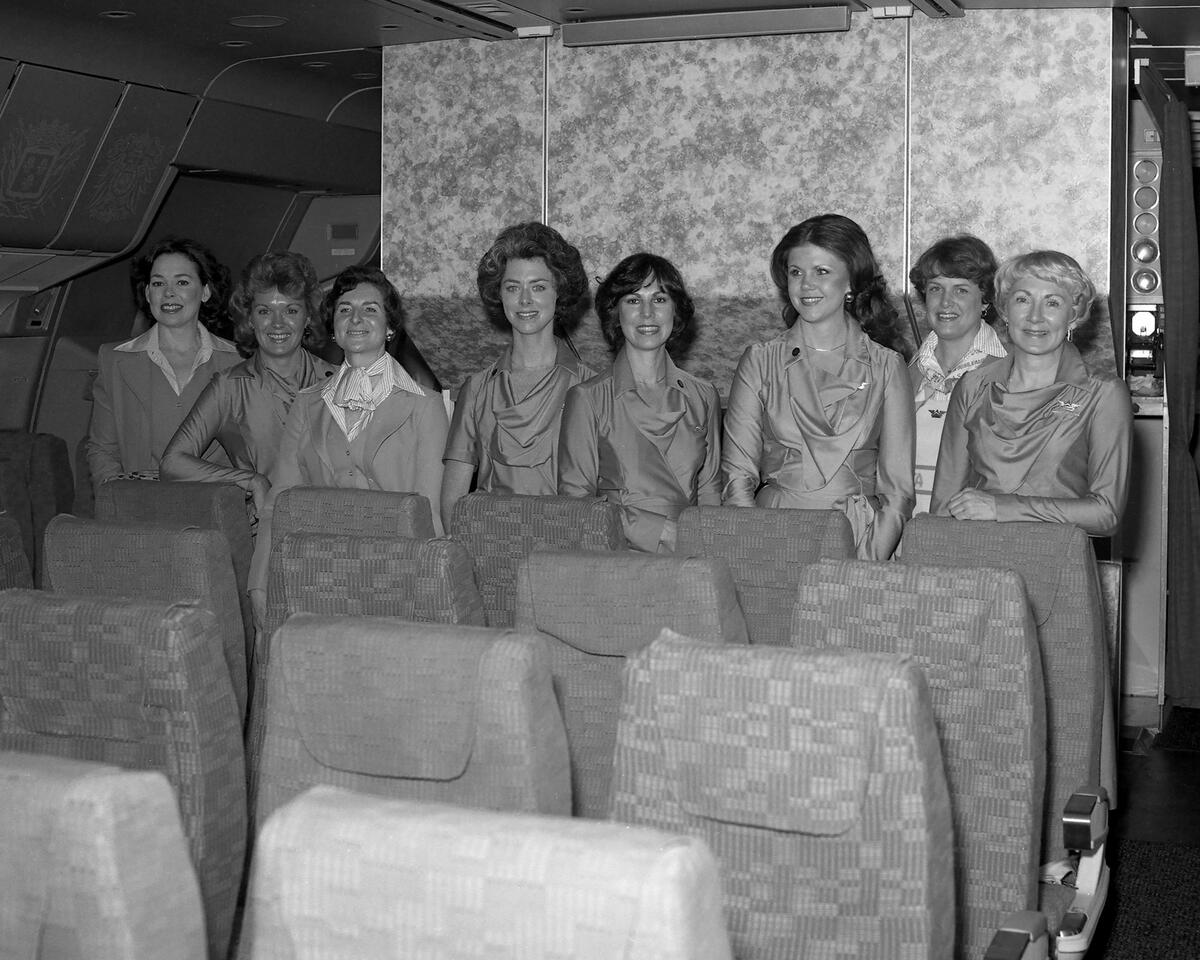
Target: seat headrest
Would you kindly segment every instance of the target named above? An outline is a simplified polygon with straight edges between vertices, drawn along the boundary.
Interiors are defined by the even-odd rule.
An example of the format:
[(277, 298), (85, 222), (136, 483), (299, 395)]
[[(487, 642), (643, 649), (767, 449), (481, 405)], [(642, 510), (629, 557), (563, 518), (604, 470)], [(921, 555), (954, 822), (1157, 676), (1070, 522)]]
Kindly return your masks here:
[(546, 633), (583, 652), (595, 655), (624, 657), (648, 645), (664, 626), (712, 642), (748, 643), (747, 629), (728, 567), (722, 559), (690, 558), (599, 551), (595, 552), (534, 552), (522, 563), (518, 575), (516, 626)]
[(273, 639), (288, 699), (305, 747), (317, 762), (331, 769), (381, 777), (446, 781), (463, 775), (474, 748), (483, 661), (496, 642), (498, 632), (484, 628), (412, 623), (387, 618), (339, 617), (298, 614), (289, 618)]
[(134, 601), (100, 601), (27, 591), (8, 591), (0, 608), (0, 631), (4, 636), (0, 658), (0, 697), (16, 726), (43, 735), (134, 743), (157, 742), (161, 736), (163, 705), (156, 705), (146, 660), (168, 645), (147, 642), (148, 634), (188, 628), (183, 621), (200, 615), (211, 620), (212, 614), (193, 603), (166, 604)]
[(693, 816), (739, 825), (822, 836), (842, 835), (860, 821), (869, 775), (878, 762), (880, 716), (887, 686), (912, 665), (900, 658), (843, 651), (808, 653), (786, 648), (720, 645), (698, 642), (664, 629), (661, 636), (631, 663), (630, 683), (649, 683), (667, 778), (678, 786), (680, 805)]

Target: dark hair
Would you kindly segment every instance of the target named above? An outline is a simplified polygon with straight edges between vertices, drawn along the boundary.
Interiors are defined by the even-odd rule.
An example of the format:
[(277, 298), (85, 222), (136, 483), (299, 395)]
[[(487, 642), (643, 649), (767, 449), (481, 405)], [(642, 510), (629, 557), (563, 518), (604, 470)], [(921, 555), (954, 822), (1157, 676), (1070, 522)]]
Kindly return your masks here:
[(992, 325), (998, 317), (996, 308), (995, 279), (998, 263), (993, 251), (986, 243), (972, 235), (964, 234), (940, 239), (922, 253), (909, 273), (909, 279), (920, 297), (924, 300), (928, 281), (937, 276), (969, 280), (980, 290), (985, 308), (983, 319)]
[(479, 262), (477, 273), (477, 289), (486, 314), (493, 324), (505, 331), (510, 330), (501, 299), (500, 288), (508, 262), (514, 259), (541, 259), (550, 271), (554, 282), (556, 301), (553, 328), (555, 335), (562, 336), (576, 325), (587, 307), (589, 291), (587, 276), (578, 250), (555, 230), (538, 222), (527, 222), (505, 227)]
[(674, 303), (674, 320), (672, 332), (665, 345), (669, 352), (690, 342), (693, 328), (694, 304), (676, 267), (665, 258), (646, 252), (639, 252), (621, 260), (600, 284), (595, 297), (595, 308), (600, 320), (601, 330), (614, 353), (626, 343), (620, 321), (619, 306), (621, 299), (628, 294), (639, 290), (649, 282), (657, 281)]
[(866, 234), (856, 222), (839, 214), (822, 214), (808, 219), (790, 228), (772, 252), (770, 264), (771, 276), (784, 302), (782, 315), (789, 327), (799, 317), (787, 294), (787, 260), (793, 249), (804, 244), (812, 244), (833, 253), (846, 265), (850, 279), (850, 297), (846, 304), (846, 311), (856, 319), (871, 339), (908, 357), (909, 347), (897, 312), (886, 296), (887, 284), (881, 274)]
[(146, 292), (155, 262), (160, 256), (178, 254), (187, 257), (196, 268), (198, 279), (211, 290), (209, 299), (200, 304), (199, 320), (210, 332), (225, 334), (229, 325), (228, 304), (230, 272), (206, 246), (188, 238), (168, 236), (159, 240), (146, 252), (133, 261), (131, 269), (131, 283), (136, 306), (150, 318), (152, 314)]
[(285, 296), (302, 301), (307, 311), (307, 317), (302, 344), (311, 349), (319, 348), (325, 341), (321, 312), (322, 291), (315, 269), (309, 259), (301, 254), (289, 251), (271, 251), (256, 256), (246, 265), (234, 287), (230, 299), (230, 312), (234, 325), (233, 338), (241, 354), (249, 358), (258, 347), (251, 315), (254, 296), (275, 288)]
[(374, 267), (355, 265), (347, 268), (337, 275), (323, 302), (322, 309), (326, 333), (332, 339), (335, 309), (338, 299), (347, 292), (364, 283), (374, 285), (381, 293), (388, 329), (397, 334), (404, 326), (403, 308), (399, 293), (382, 271)]

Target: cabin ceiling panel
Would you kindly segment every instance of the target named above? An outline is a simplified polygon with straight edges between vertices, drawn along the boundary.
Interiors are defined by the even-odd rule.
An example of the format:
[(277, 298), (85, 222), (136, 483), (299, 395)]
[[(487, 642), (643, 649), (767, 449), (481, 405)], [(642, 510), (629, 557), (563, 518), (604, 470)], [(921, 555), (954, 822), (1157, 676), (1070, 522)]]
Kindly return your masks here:
[(115, 254), (132, 245), (154, 212), (155, 202), (175, 174), (171, 166), (197, 101), (192, 96), (137, 86), (129, 86), (119, 106), (65, 227), (52, 243), (56, 249), (100, 251)]
[(121, 83), (29, 65), (19, 70), (0, 117), (0, 245), (18, 248), (38, 249), (49, 244), (59, 231), (92, 164), (94, 155), (122, 92)]

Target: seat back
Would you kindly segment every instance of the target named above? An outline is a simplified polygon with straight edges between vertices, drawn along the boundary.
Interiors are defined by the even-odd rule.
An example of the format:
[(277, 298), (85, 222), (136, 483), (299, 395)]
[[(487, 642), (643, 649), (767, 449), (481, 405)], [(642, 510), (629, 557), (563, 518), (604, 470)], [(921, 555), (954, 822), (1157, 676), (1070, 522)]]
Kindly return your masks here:
[(622, 675), (627, 658), (650, 643), (666, 626), (712, 642), (747, 643), (747, 633), (731, 575), (723, 560), (691, 559), (626, 552), (562, 553), (534, 553), (522, 563), (518, 571), (516, 629), (544, 633), (550, 638), (550, 661), (570, 743), (575, 815), (598, 818), (607, 817)]
[(272, 518), (272, 537), (278, 539), (289, 533), (336, 533), (365, 536), (388, 536), (431, 539), (436, 536), (429, 500), (421, 494), (372, 490), (296, 486), (281, 492), (275, 502)]
[(4, 513), (0, 513), (0, 589), (15, 587), (33, 587), (33, 581), (28, 557), (25, 553), (21, 529), (16, 520)]
[(612, 960), (727, 960), (730, 946), (722, 924), (719, 882), (711, 853), (700, 840), (613, 824), (478, 811), (376, 798), (318, 787), (277, 812), (263, 830), (256, 856), (250, 899), (248, 932), (255, 955), (298, 959), (295, 944), (301, 940), (312, 955), (349, 955), (366, 960), (403, 960), (418, 956), (461, 957), (480, 955), (484, 944), (489, 955), (536, 960)]
[(489, 625), (499, 627), (514, 624), (514, 595), (518, 564), (536, 550), (624, 550), (626, 546), (617, 507), (602, 499), (473, 493), (461, 498), (455, 506), (449, 533), (453, 538), (465, 544), (474, 561), (477, 579)]
[(745, 616), (751, 642), (787, 646), (790, 639), (790, 623), (800, 565), (824, 558), (838, 559), (855, 557), (855, 546), (849, 521), (841, 510), (760, 509), (725, 506), (696, 506), (685, 508), (679, 518), (677, 555), (724, 558), (735, 579), (739, 601)]
[(805, 653), (787, 648), (713, 645), (668, 632), (631, 659), (627, 670), (614, 773), (612, 819), (702, 837), (717, 856), (723, 879), (726, 919), (735, 956), (742, 958), (934, 958), (948, 960), (953, 956), (954, 904), (952, 832), (946, 785), (928, 691), (920, 669), (907, 658), (840, 651)]
[(85, 598), (28, 590), (0, 592), (0, 748), (101, 762), (135, 770), (156, 770), (164, 774), (174, 790), (205, 907), (210, 958), (223, 958), (228, 948), (243, 864), (246, 834), (246, 794), (241, 725), (213, 614), (195, 604)]
[[(24, 486), (24, 494), (17, 494), (11, 512), (28, 511), (28, 522), (21, 514), (15, 517), (27, 532), (30, 564), (37, 586), (42, 584), (42, 547), (45, 528), (55, 515), (72, 510), (74, 489), (70, 457), (65, 441), (53, 434), (33, 433), (22, 430), (0, 430), (0, 463), (6, 463), (4, 471)], [(0, 480), (0, 497), (4, 497), (3, 488), (8, 485)], [(5, 509), (4, 503), (0, 501), (0, 509)], [(14, 493), (9, 485), (8, 494)]]
[(162, 773), (124, 771), (112, 766), (23, 753), (0, 752), (0, 881), (0, 939), (5, 957), (104, 957), (113, 960), (201, 960), (205, 955), (204, 917), (196, 877), (189, 860), (175, 797)]
[(178, 529), (192, 527), (217, 530), (223, 534), (229, 546), (248, 650), (253, 641), (254, 621), (247, 591), (247, 581), (253, 549), (253, 543), (245, 492), (235, 484), (184, 481), (114, 480), (101, 485), (95, 496), (95, 519), (126, 524), (147, 524)]
[(273, 543), (265, 629), (254, 649), (251, 672), (254, 692), (247, 748), (252, 768), (259, 762), (265, 712), (271, 692), (267, 681), (277, 631), (290, 615), (302, 612), (327, 616), (385, 616), (425, 623), (484, 625), (485, 619), (471, 560), (462, 545), (446, 539), (417, 540), (405, 537), (367, 537), (342, 534), (292, 533)]
[(567, 815), (570, 809), (568, 762), (565, 735), (554, 694), (542, 639), (489, 628), (412, 623), (395, 619), (297, 614), (277, 632), (269, 676), (262, 751), (251, 777), (255, 822), (261, 824), (273, 810), (313, 785), (328, 784), (378, 795), (507, 810)]
[(248, 695), (245, 631), (227, 541), (217, 530), (192, 528), (179, 530), (159, 526), (126, 524), (62, 516), (52, 521), (46, 532), (46, 587), (60, 593), (166, 601), (194, 600), (213, 612), (220, 628), (218, 654), (224, 658), (241, 717), (245, 717)]
[(1115, 730), (1111, 721), (1111, 690), (1108, 680), (1108, 641), (1094, 552), (1085, 533), (1073, 525), (1051, 523), (958, 521), (948, 518), (922, 516), (905, 530), (903, 560), (912, 563), (967, 564), (1015, 571), (1022, 578), (1035, 620), (1045, 681), (1047, 729), (1047, 783), (1041, 856), (1043, 863), (1063, 858), (1061, 816), (1067, 800), (1079, 786), (1105, 785), (1114, 801)]
[(807, 567), (799, 582), (793, 625), (793, 644), (804, 649), (842, 648), (908, 656), (926, 672), (941, 741), (954, 818), (959, 908), (958, 954), (982, 957), (992, 935), (1009, 912), (1036, 908), (1036, 883), (1045, 779), (1045, 728), (1043, 684), (1034, 628), (1020, 579), (1006, 571), (850, 561), (823, 561)]

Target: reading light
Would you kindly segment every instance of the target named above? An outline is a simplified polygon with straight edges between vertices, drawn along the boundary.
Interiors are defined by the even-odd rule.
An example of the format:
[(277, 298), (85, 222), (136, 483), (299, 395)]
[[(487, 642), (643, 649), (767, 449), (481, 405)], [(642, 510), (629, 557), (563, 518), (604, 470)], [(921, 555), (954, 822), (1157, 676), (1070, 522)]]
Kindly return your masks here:
[(704, 39), (824, 32), (843, 32), (850, 28), (850, 12), (848, 6), (833, 6), (754, 10), (737, 12), (689, 14), (601, 20), (564, 23), (561, 28), (562, 44), (567, 47)]

